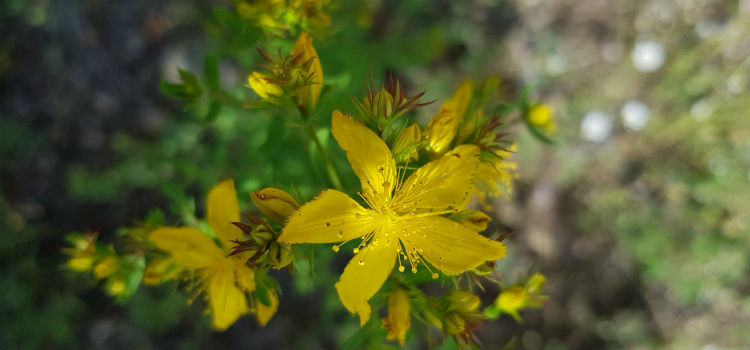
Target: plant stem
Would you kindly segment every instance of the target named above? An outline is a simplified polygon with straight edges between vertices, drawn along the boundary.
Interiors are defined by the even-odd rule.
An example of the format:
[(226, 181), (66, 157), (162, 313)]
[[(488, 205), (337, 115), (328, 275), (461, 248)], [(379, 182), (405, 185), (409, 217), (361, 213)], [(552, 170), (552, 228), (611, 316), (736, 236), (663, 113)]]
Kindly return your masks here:
[(338, 190), (343, 191), (343, 187), (337, 172), (325, 149), (319, 139), (316, 132), (314, 125), (312, 121), (307, 113), (306, 109), (300, 106), (299, 110), (304, 119), (308, 122), (308, 129), (318, 151), (322, 157), (325, 163), (328, 176), (333, 186)]

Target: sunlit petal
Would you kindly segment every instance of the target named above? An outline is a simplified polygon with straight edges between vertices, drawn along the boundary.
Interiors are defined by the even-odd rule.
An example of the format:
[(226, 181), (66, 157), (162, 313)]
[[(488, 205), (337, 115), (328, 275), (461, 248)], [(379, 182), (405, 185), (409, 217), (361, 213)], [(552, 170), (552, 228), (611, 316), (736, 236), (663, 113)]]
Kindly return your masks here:
[(233, 179), (228, 179), (214, 186), (208, 193), (206, 203), (206, 219), (216, 235), (225, 247), (231, 247), (232, 243), (230, 241), (242, 238), (242, 231), (231, 222), (240, 222), (240, 210)]
[(396, 256), (396, 241), (392, 242), (388, 245), (381, 241), (377, 244), (370, 244), (355, 255), (346, 267), (335, 287), (343, 304), (350, 312), (359, 314), (361, 326), (369, 320), (370, 308), (368, 301), (380, 288), (395, 264)]
[(405, 229), (410, 233), (401, 237), (405, 247), (414, 249), (433, 266), (437, 268), (447, 275), (454, 275), (474, 268), (486, 261), (493, 261), (504, 257), (506, 248), (504, 244), (499, 242), (490, 240), (457, 222), (440, 216), (430, 216), (418, 218), (406, 219), (399, 222), (397, 230)]
[(315, 198), (301, 207), (289, 219), (282, 231), (278, 241), (285, 243), (328, 243), (345, 241), (360, 237), (373, 231), (374, 225), (374, 220), (369, 211), (361, 206), (347, 195), (337, 190), (325, 190)]
[(208, 279), (207, 296), (212, 314), (214, 328), (220, 331), (225, 330), (237, 320), (241, 316), (249, 312), (245, 293), (234, 284), (235, 279), (232, 268), (221, 268), (214, 271), (207, 275)]
[(424, 209), (442, 210), (449, 207), (456, 208), (463, 208), (468, 200), (471, 187), (471, 182), (478, 165), (479, 147), (472, 145), (461, 145), (437, 159), (426, 164), (413, 173), (405, 182), (396, 194), (392, 207), (399, 212), (405, 212), (415, 208)]
[(354, 171), (361, 181), (362, 193), (373, 202), (381, 203), (384, 198), (390, 198), (392, 191), (396, 184), (396, 169), (392, 155), (386, 144), (372, 131), (363, 125), (355, 121), (349, 116), (343, 114), (337, 110), (333, 112), (331, 132), (345, 153)]

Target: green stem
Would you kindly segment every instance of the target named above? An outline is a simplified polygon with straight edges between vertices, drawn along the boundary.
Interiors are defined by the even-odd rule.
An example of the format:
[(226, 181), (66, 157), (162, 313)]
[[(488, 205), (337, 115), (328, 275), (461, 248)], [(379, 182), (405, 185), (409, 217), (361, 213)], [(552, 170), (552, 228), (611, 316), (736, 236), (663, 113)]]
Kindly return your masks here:
[(300, 106), (299, 110), (304, 119), (308, 122), (308, 129), (318, 151), (322, 157), (326, 165), (326, 170), (333, 187), (343, 192), (343, 187), (337, 172), (334, 166), (321, 142), (317, 134), (313, 123), (306, 111), (306, 109)]

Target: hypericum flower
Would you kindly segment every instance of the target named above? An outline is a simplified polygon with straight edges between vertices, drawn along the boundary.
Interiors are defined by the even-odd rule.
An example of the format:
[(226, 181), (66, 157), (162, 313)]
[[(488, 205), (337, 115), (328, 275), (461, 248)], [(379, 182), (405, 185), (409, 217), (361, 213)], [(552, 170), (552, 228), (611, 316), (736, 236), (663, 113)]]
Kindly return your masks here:
[[(410, 263), (412, 272), (416, 272), (419, 262), (431, 271), (434, 278), (439, 277), (427, 263), (448, 275), (453, 275), (472, 269), (486, 261), (499, 259), (505, 255), (505, 247), (502, 243), (489, 240), (457, 222), (442, 216), (464, 207), (467, 201), (473, 175), (478, 163), (479, 148), (471, 145), (460, 146), (441, 157), (419, 168), (404, 181), (399, 180), (399, 174), (389, 148), (373, 131), (338, 111), (334, 111), (332, 118), (332, 132), (339, 145), (343, 148), (354, 171), (361, 181), (362, 191), (359, 195), (369, 208), (363, 207), (344, 193), (334, 190), (325, 190), (290, 217), (278, 240), (287, 243), (325, 243), (344, 242), (361, 238), (361, 242), (354, 250), (355, 255), (349, 263), (335, 286), (343, 304), (350, 312), (359, 314), (362, 326), (369, 318), (371, 309), (368, 300), (380, 288), (397, 261), (399, 271), (403, 272), (402, 258)], [(333, 245), (333, 250), (338, 252), (340, 245)]]
[(250, 312), (246, 293), (252, 292), (255, 288), (254, 271), (244, 263), (246, 258), (239, 255), (227, 257), (231, 251), (232, 241), (242, 239), (242, 231), (231, 223), (240, 221), (240, 211), (233, 180), (229, 179), (218, 184), (211, 189), (207, 197), (206, 206), (206, 218), (220, 244), (216, 243), (211, 237), (198, 229), (186, 227), (160, 227), (150, 234), (149, 239), (160, 249), (170, 253), (176, 264), (196, 277), (199, 292), (205, 292), (213, 319), (213, 326), (218, 330), (225, 330), (241, 316)]
[(386, 338), (390, 340), (398, 339), (399, 345), (403, 347), (405, 342), (406, 334), (411, 324), (411, 308), (409, 296), (403, 289), (398, 288), (389, 293), (388, 299), (388, 317), (381, 319), (381, 327), (387, 330)]
[(529, 109), (528, 113), (528, 117), (529, 123), (539, 128), (548, 134), (554, 134), (556, 131), (556, 124), (554, 118), (552, 118), (552, 108), (546, 105), (540, 104), (536, 105)]
[(500, 293), (495, 301), (495, 306), (501, 311), (510, 315), (515, 319), (520, 321), (519, 311), (524, 308), (537, 307), (541, 306), (547, 297), (541, 294), (541, 290), (546, 280), (544, 276), (539, 273), (535, 273), (526, 283), (524, 286), (513, 286), (506, 288)]

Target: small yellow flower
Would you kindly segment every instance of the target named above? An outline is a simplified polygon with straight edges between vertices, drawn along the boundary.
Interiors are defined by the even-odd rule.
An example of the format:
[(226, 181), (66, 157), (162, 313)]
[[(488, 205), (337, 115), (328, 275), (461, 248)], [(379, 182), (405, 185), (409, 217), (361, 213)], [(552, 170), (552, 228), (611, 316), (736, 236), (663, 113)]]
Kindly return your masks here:
[(403, 347), (405, 342), (406, 334), (411, 324), (411, 307), (408, 294), (402, 289), (395, 289), (389, 294), (388, 301), (388, 317), (381, 319), (381, 327), (388, 331), (386, 336), (388, 340), (398, 339), (399, 344)]
[(498, 296), (495, 301), (495, 306), (501, 311), (510, 315), (517, 320), (521, 319), (519, 312), (522, 308), (540, 307), (546, 298), (546, 296), (541, 295), (541, 289), (545, 282), (545, 277), (537, 272), (528, 281), (524, 286), (512, 286), (504, 289)]
[(251, 199), (258, 209), (269, 219), (279, 224), (283, 224), (288, 216), (289, 216), (300, 206), (294, 198), (293, 198), (286, 192), (282, 190), (274, 188), (267, 188), (250, 193)]
[[(441, 215), (452, 213), (466, 205), (473, 175), (478, 163), (479, 148), (471, 145), (460, 146), (418, 169), (403, 182), (399, 181), (397, 169), (389, 147), (372, 131), (338, 111), (334, 111), (332, 119), (332, 134), (346, 153), (355, 173), (361, 181), (362, 191), (360, 195), (369, 208), (363, 207), (344, 193), (334, 190), (325, 190), (290, 217), (279, 238), (283, 243), (324, 243), (345, 242), (361, 238), (361, 242), (354, 250), (355, 256), (348, 264), (335, 286), (343, 304), (350, 312), (359, 314), (361, 326), (369, 320), (371, 308), (368, 301), (380, 288), (398, 260), (399, 271), (405, 271), (402, 260), (408, 261), (414, 273), (421, 262), (430, 270), (428, 263), (448, 275), (453, 275), (472, 269), (486, 261), (502, 258), (505, 254), (505, 247), (502, 243), (489, 240), (466, 227)], [(341, 247), (334, 244), (334, 251)], [(439, 276), (433, 271), (433, 278)]]
[(67, 262), (67, 267), (74, 271), (84, 272), (90, 270), (93, 264), (93, 258), (90, 256), (72, 256)]
[(313, 45), (313, 38), (303, 31), (298, 38), (291, 52), (292, 56), (299, 57), (299, 61), (303, 66), (304, 70), (304, 75), (310, 79), (297, 91), (297, 101), (298, 105), (306, 107), (309, 111), (315, 108), (323, 86), (323, 71), (322, 66), (315, 49)]
[(248, 85), (257, 95), (263, 99), (267, 99), (272, 96), (281, 96), (283, 93), (283, 89), (279, 85), (269, 82), (269, 77), (263, 73), (257, 72), (252, 72), (248, 77)]
[(255, 290), (254, 271), (245, 264), (245, 257), (238, 254), (227, 258), (233, 241), (242, 238), (242, 231), (230, 223), (240, 221), (240, 211), (233, 179), (222, 182), (213, 187), (207, 196), (206, 211), (206, 218), (215, 235), (222, 245), (218, 245), (208, 235), (197, 229), (185, 227), (160, 227), (150, 234), (149, 239), (160, 249), (170, 253), (175, 263), (183, 269), (192, 271), (200, 285), (199, 291), (205, 291), (213, 318), (213, 326), (218, 330), (225, 330), (241, 316), (250, 312), (246, 294)]
[(555, 121), (552, 117), (552, 108), (546, 105), (541, 104), (535, 106), (530, 109), (528, 113), (529, 123), (538, 127), (548, 134), (552, 134), (556, 132), (556, 125)]
[(127, 292), (126, 288), (126, 284), (123, 279), (118, 277), (119, 278), (115, 278), (109, 279), (106, 285), (106, 289), (108, 294), (115, 297), (122, 296)]
[(117, 270), (118, 266), (118, 260), (115, 256), (110, 256), (103, 259), (97, 263), (94, 267), (93, 271), (94, 275), (97, 279), (101, 279), (105, 278), (109, 276)]

